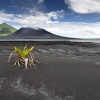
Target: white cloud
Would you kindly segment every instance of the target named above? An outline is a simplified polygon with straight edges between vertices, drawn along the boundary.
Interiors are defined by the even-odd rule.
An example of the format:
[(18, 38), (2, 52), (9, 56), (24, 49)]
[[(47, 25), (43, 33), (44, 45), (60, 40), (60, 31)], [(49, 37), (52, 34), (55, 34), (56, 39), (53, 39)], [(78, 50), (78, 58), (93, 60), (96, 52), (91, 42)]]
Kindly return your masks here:
[(63, 18), (65, 14), (64, 10), (59, 10), (61, 11), (55, 11), (57, 12), (53, 11), (47, 14), (48, 17), (51, 18), (55, 19), (55, 20), (59, 18)]
[(44, 0), (38, 0), (38, 4), (40, 4), (44, 2)]
[[(60, 22), (59, 23), (58, 18), (60, 18), (64, 17), (64, 12), (63, 10), (59, 11), (55, 11), (54, 13), (54, 11), (49, 13), (45, 13), (37, 11), (35, 12), (34, 10), (34, 14), (16, 14), (18, 15), (10, 14), (6, 13), (3, 9), (1, 12), (0, 10), (0, 23), (6, 22), (9, 23), (7, 24), (12, 23), (11, 25), (12, 25), (18, 29), (18, 28), (25, 27), (38, 27), (46, 29), (46, 30), (58, 35), (63, 36), (69, 37), (80, 38), (100, 38), (100, 23), (88, 23), (78, 22), (80, 23), (76, 22)], [(55, 19), (55, 21), (52, 21), (52, 19)]]
[(49, 26), (45, 26), (44, 24), (45, 29), (51, 32), (61, 36), (71, 37), (78, 38), (100, 38), (100, 32), (99, 27), (100, 29), (100, 23), (87, 23), (79, 22), (81, 23), (74, 22), (76, 23), (72, 22), (67, 23), (69, 22), (61, 22), (63, 23), (60, 22), (58, 23), (49, 23)]
[(4, 9), (3, 11), (2, 9), (0, 12), (0, 20), (1, 22), (6, 21), (11, 21), (15, 16), (12, 14), (5, 13)]
[(29, 24), (32, 25), (30, 24), (34, 25), (38, 23), (46, 23), (47, 21), (51, 21), (52, 23), (52, 19), (58, 20), (56, 19), (61, 18), (65, 17), (64, 16), (64, 11), (63, 10), (59, 11), (55, 11), (54, 13), (54, 11), (49, 13), (45, 13), (37, 11), (34, 9), (30, 9), (30, 12), (32, 13), (28, 14), (19, 14), (13, 15), (15, 14), (9, 14), (2, 10), (0, 12), (0, 21), (12, 22), (16, 22), (17, 23), (29, 25)]
[(73, 10), (74, 12), (83, 14), (94, 13), (100, 13), (100, 0), (65, 0), (65, 3), (69, 5), (69, 8)]

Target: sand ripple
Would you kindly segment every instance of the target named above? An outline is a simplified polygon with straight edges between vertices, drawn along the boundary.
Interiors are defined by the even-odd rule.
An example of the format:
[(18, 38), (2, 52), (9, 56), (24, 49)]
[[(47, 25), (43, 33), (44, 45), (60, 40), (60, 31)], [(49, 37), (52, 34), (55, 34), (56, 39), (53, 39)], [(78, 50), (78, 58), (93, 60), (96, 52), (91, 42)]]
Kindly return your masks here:
[[(8, 87), (12, 88), (12, 92), (13, 90), (16, 91), (17, 91), (23, 94), (24, 95), (28, 96), (28, 98), (31, 98), (33, 100), (32, 98), (35, 98), (37, 96), (38, 98), (41, 94), (42, 98), (45, 98), (42, 100), (74, 100), (74, 97), (72, 96), (67, 96), (67, 94), (65, 98), (61, 98), (60, 96), (56, 96), (55, 93), (55, 91), (52, 91), (48, 90), (48, 89), (42, 81), (41, 86), (41, 87), (37, 89), (34, 88), (34, 86), (30, 87), (27, 85), (22, 83), (22, 77), (20, 77), (16, 79), (16, 80), (15, 82), (15, 78), (12, 83), (10, 83)], [(7, 81), (7, 79), (3, 78), (1, 79), (0, 80), (0, 88), (4, 88), (2, 86), (5, 81)]]

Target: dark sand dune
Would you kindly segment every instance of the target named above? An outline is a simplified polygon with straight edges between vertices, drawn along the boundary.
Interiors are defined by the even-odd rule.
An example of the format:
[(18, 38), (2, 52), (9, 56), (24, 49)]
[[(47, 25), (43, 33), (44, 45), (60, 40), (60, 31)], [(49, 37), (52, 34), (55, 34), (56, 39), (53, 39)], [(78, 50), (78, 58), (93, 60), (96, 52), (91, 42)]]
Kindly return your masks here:
[[(13, 64), (16, 58), (17, 57), (12, 57), (12, 58), (9, 64), (7, 61), (8, 57), (11, 52), (13, 49), (13, 45), (18, 45), (18, 43), (9, 42), (7, 43), (4, 42), (0, 43), (0, 94), (0, 100), (100, 100), (100, 45), (98, 44), (84, 43), (66, 43), (66, 45), (61, 44), (57, 44), (53, 45), (52, 44), (48, 45), (43, 44), (41, 45), (36, 45), (35, 43), (35, 48), (33, 52), (35, 56), (36, 59), (43, 63), (37, 65), (37, 70), (33, 67), (26, 69), (25, 69), (23, 65), (19, 68), (18, 66), (14, 67), (12, 67)], [(30, 42), (29, 45), (30, 46), (34, 45), (34, 43)], [(19, 43), (22, 44), (26, 44), (24, 43)]]

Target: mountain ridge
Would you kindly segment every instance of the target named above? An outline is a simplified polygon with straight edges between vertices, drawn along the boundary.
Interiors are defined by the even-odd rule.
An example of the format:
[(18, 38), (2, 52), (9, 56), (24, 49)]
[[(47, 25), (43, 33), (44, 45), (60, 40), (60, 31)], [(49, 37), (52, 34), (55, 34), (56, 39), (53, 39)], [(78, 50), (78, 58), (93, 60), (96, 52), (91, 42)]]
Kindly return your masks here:
[(67, 37), (65, 37), (53, 34), (53, 33), (47, 31), (47, 30), (40, 28), (36, 29), (32, 28), (25, 27), (27, 28), (23, 27), (21, 28), (12, 34), (11, 34), (7, 37), (5, 38), (13, 38), (17, 39), (15, 38), (22, 39), (67, 39)]
[[(56, 35), (44, 29), (38, 27), (38, 28), (27, 27), (23, 27), (17, 30), (13, 27), (5, 23), (1, 23), (3, 24), (0, 24), (0, 30), (3, 30), (3, 32), (8, 32), (6, 33), (2, 33), (2, 31), (0, 31), (1, 33), (0, 37), (1, 35), (0, 39), (72, 39), (74, 38), (67, 37)], [(13, 31), (12, 33), (10, 29), (14, 30)]]
[(0, 24), (0, 36), (6, 36), (15, 32), (17, 29), (16, 29), (12, 26), (5, 23), (1, 23), (3, 24)]

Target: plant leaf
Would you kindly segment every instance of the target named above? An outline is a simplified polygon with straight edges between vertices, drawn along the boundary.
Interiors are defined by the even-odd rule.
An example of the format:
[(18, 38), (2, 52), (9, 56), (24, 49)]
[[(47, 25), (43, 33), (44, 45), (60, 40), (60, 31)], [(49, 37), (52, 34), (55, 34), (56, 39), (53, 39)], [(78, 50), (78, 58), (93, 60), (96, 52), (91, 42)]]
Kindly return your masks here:
[(25, 51), (27, 47), (27, 43), (25, 47), (24, 45), (24, 51)]
[(14, 47), (14, 50), (17, 51), (18, 51), (18, 49), (15, 45)]
[(18, 57), (23, 58), (21, 57), (26, 57), (29, 53), (30, 52), (33, 50), (34, 46), (32, 46), (32, 47), (28, 49), (27, 46), (28, 45), (24, 46), (24, 48), (23, 49), (17, 48), (19, 47), (14, 46), (14, 50), (17, 52), (18, 56)]
[(28, 48), (28, 53), (33, 50), (34, 46), (32, 46), (29, 50)]

